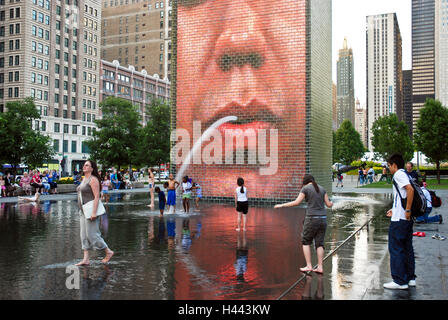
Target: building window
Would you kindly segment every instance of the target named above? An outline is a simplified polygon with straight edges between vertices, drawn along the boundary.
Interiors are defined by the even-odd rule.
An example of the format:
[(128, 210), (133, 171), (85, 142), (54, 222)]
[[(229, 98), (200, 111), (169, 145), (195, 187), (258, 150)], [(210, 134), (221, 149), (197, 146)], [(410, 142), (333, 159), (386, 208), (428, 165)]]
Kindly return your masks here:
[(53, 142), (53, 148), (55, 152), (59, 152), (59, 141), (58, 139), (54, 139)]

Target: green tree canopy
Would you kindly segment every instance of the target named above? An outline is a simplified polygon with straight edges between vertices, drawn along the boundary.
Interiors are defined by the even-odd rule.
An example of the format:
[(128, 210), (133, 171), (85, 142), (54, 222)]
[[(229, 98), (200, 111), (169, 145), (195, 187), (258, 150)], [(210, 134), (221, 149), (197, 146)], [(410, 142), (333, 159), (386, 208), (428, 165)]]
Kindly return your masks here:
[(32, 129), (32, 122), (40, 119), (40, 115), (34, 103), (33, 98), (29, 97), (19, 101), (8, 102), (6, 106), (7, 110), (5, 113), (0, 113), (0, 143), (3, 151), (0, 155), (0, 159), (2, 163), (8, 163), (12, 165), (14, 173), (19, 164), (24, 163), (33, 168), (41, 165), (52, 157), (54, 153), (51, 143), (51, 139)]
[(139, 154), (140, 164), (144, 165), (153, 166), (168, 162), (170, 158), (170, 106), (162, 101), (157, 99), (153, 100), (147, 113), (149, 120), (145, 127), (143, 129), (140, 152)]
[(442, 105), (440, 101), (432, 99), (427, 99), (424, 106), (420, 111), (420, 118), (417, 122), (416, 127), (416, 131), (414, 135), (414, 140), (418, 150), (422, 151), (429, 158), (436, 163), (438, 184), (440, 184), (440, 162), (448, 159), (448, 109)]
[(93, 134), (93, 138), (86, 142), (91, 152), (91, 157), (100, 163), (107, 167), (115, 165), (119, 167), (135, 164), (140, 144), (141, 132), (142, 127), (140, 122), (141, 118), (136, 106), (132, 105), (132, 103), (124, 99), (112, 97), (107, 97), (99, 106), (102, 112), (102, 118), (95, 121), (98, 128)]
[(403, 121), (399, 121), (396, 114), (391, 114), (387, 116), (380, 117), (374, 122), (371, 130), (372, 134), (372, 145), (375, 156), (381, 156), (382, 158), (387, 160), (392, 154), (397, 153), (401, 154), (405, 161), (409, 161), (413, 158), (414, 150), (414, 146), (408, 134), (408, 127)]
[(336, 162), (340, 162), (349, 165), (353, 161), (359, 159), (365, 153), (365, 148), (361, 140), (360, 134), (357, 132), (350, 121), (351, 120), (344, 120), (339, 129), (335, 132), (333, 141), (334, 141), (333, 151), (334, 153), (333, 157)]

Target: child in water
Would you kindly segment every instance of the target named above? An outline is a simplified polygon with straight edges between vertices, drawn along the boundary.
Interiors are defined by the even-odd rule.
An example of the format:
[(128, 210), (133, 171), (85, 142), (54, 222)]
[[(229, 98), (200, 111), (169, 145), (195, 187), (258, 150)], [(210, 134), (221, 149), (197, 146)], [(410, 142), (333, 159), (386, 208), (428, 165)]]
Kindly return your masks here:
[(168, 184), (168, 190), (167, 203), (166, 203), (169, 207), (171, 206), (175, 207), (173, 208), (174, 210), (172, 211), (175, 211), (176, 199), (176, 189), (179, 185), (179, 182), (175, 180), (173, 174), (170, 174)]
[(166, 201), (166, 197), (164, 192), (159, 189), (161, 188), (157, 187), (156, 186), (155, 191), (158, 195), (159, 199), (159, 204), (160, 216), (162, 217), (164, 212)]
[(199, 202), (202, 197), (202, 191), (201, 186), (197, 183), (193, 183), (193, 185), (192, 189), (196, 190), (195, 206), (198, 211), (199, 209)]
[(235, 202), (236, 210), (238, 213), (237, 226), (236, 231), (240, 231), (241, 217), (242, 214), (243, 216), (243, 231), (246, 231), (246, 225), (248, 209), (248, 203), (247, 190), (245, 186), (244, 188), (244, 179), (240, 177), (237, 179), (237, 183), (238, 187), (236, 189), (235, 198)]
[(191, 184), (188, 180), (188, 176), (186, 176), (183, 178), (182, 185), (182, 189), (183, 193), (182, 196), (184, 212), (187, 213), (189, 212), (189, 208), (190, 206), (189, 201), (191, 197), (191, 188), (192, 188)]

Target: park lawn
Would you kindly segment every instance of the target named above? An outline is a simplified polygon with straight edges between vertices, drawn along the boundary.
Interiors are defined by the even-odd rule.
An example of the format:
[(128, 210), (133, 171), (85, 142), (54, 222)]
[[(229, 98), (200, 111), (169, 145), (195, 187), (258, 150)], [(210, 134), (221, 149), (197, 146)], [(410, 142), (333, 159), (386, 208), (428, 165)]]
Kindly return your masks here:
[[(448, 179), (441, 179), (441, 182), (440, 186), (437, 182), (437, 179), (430, 179), (428, 180), (427, 181), (427, 188), (431, 190), (435, 190), (440, 189), (448, 190)], [(382, 182), (377, 182), (359, 187), (360, 188), (392, 188), (393, 184), (391, 182), (390, 184), (384, 181), (380, 181)]]

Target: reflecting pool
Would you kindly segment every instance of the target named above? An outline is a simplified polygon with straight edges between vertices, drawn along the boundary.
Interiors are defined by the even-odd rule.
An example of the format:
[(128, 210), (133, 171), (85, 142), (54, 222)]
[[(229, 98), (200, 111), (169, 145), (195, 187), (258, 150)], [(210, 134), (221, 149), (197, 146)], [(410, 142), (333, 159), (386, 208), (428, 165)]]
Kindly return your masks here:
[[(230, 204), (200, 203), (200, 209), (187, 214), (182, 213), (179, 205), (175, 214), (167, 214), (163, 217), (148, 208), (148, 193), (121, 193), (112, 195), (101, 223), (102, 235), (115, 254), (108, 266), (102, 265), (103, 252), (93, 253), (90, 266), (80, 268), (80, 289), (68, 289), (66, 283), (70, 274), (66, 272), (66, 268), (80, 261), (82, 257), (79, 229), (79, 216), (75, 199), (60, 201), (43, 201), (39, 205), (10, 203), (2, 203), (0, 211), (0, 299), (276, 299), (297, 280), (302, 276), (298, 268), (305, 265), (300, 243), (305, 208), (293, 208), (274, 210), (270, 208), (249, 208), (247, 232), (236, 232), (236, 211)], [(372, 262), (384, 259), (387, 241), (388, 221), (384, 214), (391, 204), (390, 195), (345, 195), (333, 195), (334, 209), (328, 211), (328, 226), (326, 236), (326, 253), (330, 252), (369, 219), (375, 217), (368, 227), (363, 229), (324, 262), (324, 276), (314, 276), (303, 279), (284, 299), (360, 299), (377, 267), (372, 267)]]

